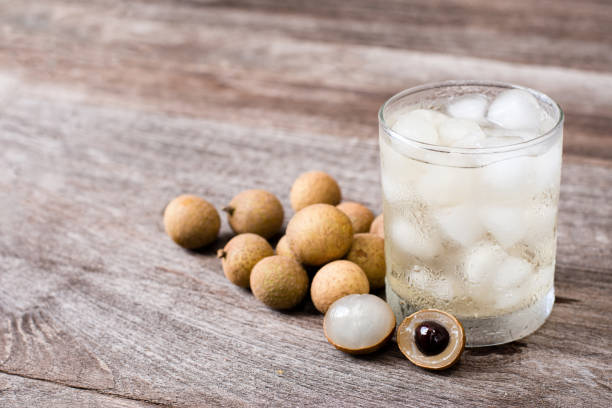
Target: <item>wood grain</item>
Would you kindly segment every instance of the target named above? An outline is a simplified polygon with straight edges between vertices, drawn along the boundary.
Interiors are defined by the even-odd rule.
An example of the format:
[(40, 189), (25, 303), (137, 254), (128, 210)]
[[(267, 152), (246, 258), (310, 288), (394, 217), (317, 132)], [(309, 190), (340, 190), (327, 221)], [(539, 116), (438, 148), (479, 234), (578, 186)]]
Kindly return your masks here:
[[(67, 97), (135, 109), (235, 121), (257, 126), (293, 129), (345, 136), (372, 137), (375, 133), (375, 113), (384, 100), (397, 91), (424, 82), (456, 78), (504, 80), (535, 87), (549, 94), (560, 103), (568, 113), (567, 152), (610, 158), (610, 149), (600, 149), (600, 142), (610, 127), (612, 76), (607, 72), (582, 71), (565, 67), (528, 64), (529, 60), (513, 63), (419, 51), (315, 41), (285, 35), (281, 28), (272, 29), (274, 14), (268, 17), (268, 26), (252, 27), (253, 13), (231, 9), (200, 7), (190, 3), (161, 2), (154, 5), (131, 5), (109, 1), (81, 2), (30, 2), (27, 7), (6, 7), (6, 35), (0, 38), (0, 62), (11, 76), (25, 77), (32, 91)], [(603, 41), (597, 56), (612, 55), (609, 42)], [(310, 23), (288, 17), (292, 26), (306, 29)], [(32, 24), (39, 29), (32, 33)]]
[(0, 351), (0, 359), (4, 372), (31, 378), (36, 378), (44, 373), (42, 378), (54, 382), (82, 388), (99, 389), (113, 388), (114, 384), (112, 374), (106, 365), (85, 349), (71, 336), (54, 325), (52, 320), (44, 311), (36, 310), (17, 316), (10, 316), (0, 328), (0, 343), (3, 347)]
[(0, 406), (29, 407), (45, 407), (50, 406), (62, 408), (84, 407), (101, 408), (131, 408), (158, 407), (163, 405), (132, 400), (124, 397), (98, 393), (80, 388), (72, 388), (50, 382), (30, 379), (25, 377), (0, 373)]
[[(610, 5), (605, 2), (461, 2), (384, 2), (388, 7), (375, 7), (369, 1), (316, 2), (94, 1), (1, 1), (0, 14), (0, 406), (382, 406), (610, 406), (612, 389), (612, 266), (612, 90)], [(351, 358), (328, 345), (321, 330), (322, 318), (308, 302), (288, 314), (271, 311), (225, 279), (214, 253), (232, 236), (224, 219), (220, 240), (202, 251), (184, 251), (173, 244), (162, 231), (161, 213), (167, 201), (184, 191), (204, 196), (219, 209), (244, 188), (265, 188), (278, 195), (291, 216), (287, 193), (294, 178), (303, 171), (321, 168), (337, 177), (346, 199), (363, 202), (378, 213), (381, 208), (375, 110), (391, 94), (412, 84), (455, 77), (499, 79), (534, 86), (560, 101), (567, 114), (556, 276), (557, 303), (548, 322), (534, 334), (510, 345), (466, 351), (459, 365), (445, 373), (429, 373), (407, 363), (394, 343), (372, 356)]]

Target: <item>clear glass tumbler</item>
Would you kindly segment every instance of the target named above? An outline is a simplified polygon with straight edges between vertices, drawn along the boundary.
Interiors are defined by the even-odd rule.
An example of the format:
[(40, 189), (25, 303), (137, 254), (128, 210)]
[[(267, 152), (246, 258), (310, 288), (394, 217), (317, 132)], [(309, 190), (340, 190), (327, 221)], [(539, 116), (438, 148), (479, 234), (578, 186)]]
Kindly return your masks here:
[[(464, 325), (468, 347), (502, 344), (527, 336), (543, 324), (551, 312), (554, 301), (554, 279), (557, 220), (562, 150), (563, 111), (551, 98), (534, 90), (504, 83), (475, 81), (450, 81), (408, 89), (390, 98), (379, 110), (379, 128), (384, 214), (386, 265), (386, 295), (399, 323), (408, 315), (423, 308), (437, 308), (454, 314)], [(478, 94), (492, 99), (507, 89), (520, 89), (533, 95), (548, 121), (544, 131), (540, 130), (533, 137), (509, 138), (514, 143), (481, 147), (448, 147), (426, 143), (391, 129), (398, 116), (415, 109), (444, 109), (445, 103), (466, 95)]]

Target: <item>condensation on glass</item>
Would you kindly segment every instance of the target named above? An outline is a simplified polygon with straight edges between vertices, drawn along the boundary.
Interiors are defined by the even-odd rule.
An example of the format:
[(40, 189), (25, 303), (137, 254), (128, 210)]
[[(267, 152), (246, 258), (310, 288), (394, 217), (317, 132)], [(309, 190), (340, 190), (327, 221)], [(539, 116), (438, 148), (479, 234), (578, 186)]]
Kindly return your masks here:
[[(524, 337), (537, 329), (550, 314), (554, 301), (554, 280), (557, 221), (562, 150), (563, 111), (551, 98), (534, 90), (503, 83), (467, 81), (454, 81), (422, 86), (406, 90), (390, 98), (381, 108), (379, 114), (379, 130), (384, 212), (387, 300), (392, 307), (399, 323), (412, 312), (425, 308), (437, 308), (454, 314), (465, 327), (468, 347), (506, 343)], [(473, 147), (460, 147), (429, 143), (419, 138), (418, 127), (407, 129), (418, 133), (410, 135), (394, 130), (394, 125), (403, 115), (417, 109), (432, 109), (444, 114), (436, 124), (442, 132), (441, 123), (450, 118), (448, 105), (467, 95), (480, 95), (489, 105), (501, 92), (517, 88), (535, 97), (541, 117), (540, 128), (531, 131), (495, 129), (484, 117), (479, 123), (488, 137), (508, 135), (507, 143), (480, 143)], [(446, 123), (446, 131), (454, 124), (462, 121)]]

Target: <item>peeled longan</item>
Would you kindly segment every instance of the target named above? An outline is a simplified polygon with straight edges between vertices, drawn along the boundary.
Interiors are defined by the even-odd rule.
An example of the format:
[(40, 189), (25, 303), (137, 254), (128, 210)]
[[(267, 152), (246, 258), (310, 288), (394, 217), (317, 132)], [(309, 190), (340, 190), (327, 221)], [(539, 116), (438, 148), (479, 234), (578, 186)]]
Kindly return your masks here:
[(246, 233), (237, 235), (230, 240), (222, 250), (219, 250), (217, 255), (222, 261), (222, 266), (225, 276), (233, 283), (242, 287), (248, 287), (251, 272), (256, 263), (266, 257), (274, 255), (273, 249), (267, 241), (262, 237), (258, 235), (250, 233)]
[(339, 260), (327, 264), (318, 271), (313, 279), (311, 287), (311, 298), (316, 309), (322, 313), (326, 313), (331, 304), (337, 300), (347, 295), (354, 294), (364, 294), (369, 293), (370, 288), (367, 276), (359, 266), (352, 262), (345, 260)]
[(218, 212), (211, 203), (199, 197), (192, 195), (180, 195), (171, 201), (164, 210), (164, 225), (166, 232), (174, 242), (183, 247), (189, 249), (199, 248), (207, 245), (215, 241), (218, 235), (220, 227), (220, 218)]
[(396, 319), (390, 306), (383, 300), (375, 295), (365, 294), (352, 294), (339, 299), (331, 305), (325, 315), (323, 327), (325, 335), (329, 342), (338, 349), (350, 354), (365, 354), (373, 352), (382, 347), (392, 336), (396, 326)]
[(333, 205), (337, 205), (341, 200), (341, 191), (337, 182), (327, 173), (320, 171), (311, 171), (300, 175), (293, 183), (290, 193), (290, 200), (293, 210), (297, 212), (306, 207), (313, 204), (322, 203)]
[(353, 237), (353, 229), (349, 218), (334, 206), (326, 204), (314, 204), (299, 211), (289, 222), (286, 233), (292, 250), (304, 264), (316, 266), (321, 265), (333, 260), (342, 258), (350, 248)]
[(336, 206), (347, 215), (351, 221), (353, 227), (354, 233), (363, 233), (368, 232), (372, 223), (374, 219), (374, 215), (372, 211), (363, 205), (355, 202), (343, 202)]
[(252, 233), (257, 234), (265, 238), (269, 238), (280, 232), (283, 223), (284, 213), (282, 205), (275, 195), (267, 191), (263, 190), (254, 189), (244, 191), (235, 196), (228, 205), (223, 209), (228, 215), (228, 221), (233, 231), (237, 233)]

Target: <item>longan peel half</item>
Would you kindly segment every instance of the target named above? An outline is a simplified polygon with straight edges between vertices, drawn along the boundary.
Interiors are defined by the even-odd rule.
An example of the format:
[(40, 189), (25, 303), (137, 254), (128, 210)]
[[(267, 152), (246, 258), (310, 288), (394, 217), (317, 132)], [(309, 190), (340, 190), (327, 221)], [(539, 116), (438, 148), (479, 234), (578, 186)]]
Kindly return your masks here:
[(303, 263), (307, 265), (319, 266), (336, 259), (342, 258), (347, 252), (351, 246), (353, 235), (352, 225), (349, 218), (341, 211), (329, 204), (314, 204), (299, 211), (289, 222), (286, 232), (292, 250)]
[[(397, 328), (396, 333), (397, 344), (402, 354), (417, 366), (431, 370), (445, 370), (458, 362), (465, 347), (465, 331), (462, 325), (458, 319), (449, 313), (435, 309), (422, 309), (405, 318)], [(448, 346), (440, 353), (436, 355), (425, 355), (418, 348), (415, 341), (415, 331), (419, 324), (428, 321), (433, 321), (443, 326), (447, 331), (450, 337)]]
[(220, 218), (218, 212), (212, 204), (205, 200), (194, 195), (180, 195), (172, 200), (166, 207), (164, 211), (164, 226), (166, 232), (174, 242), (183, 247), (189, 249), (194, 249), (206, 246), (216, 240), (220, 229)]

